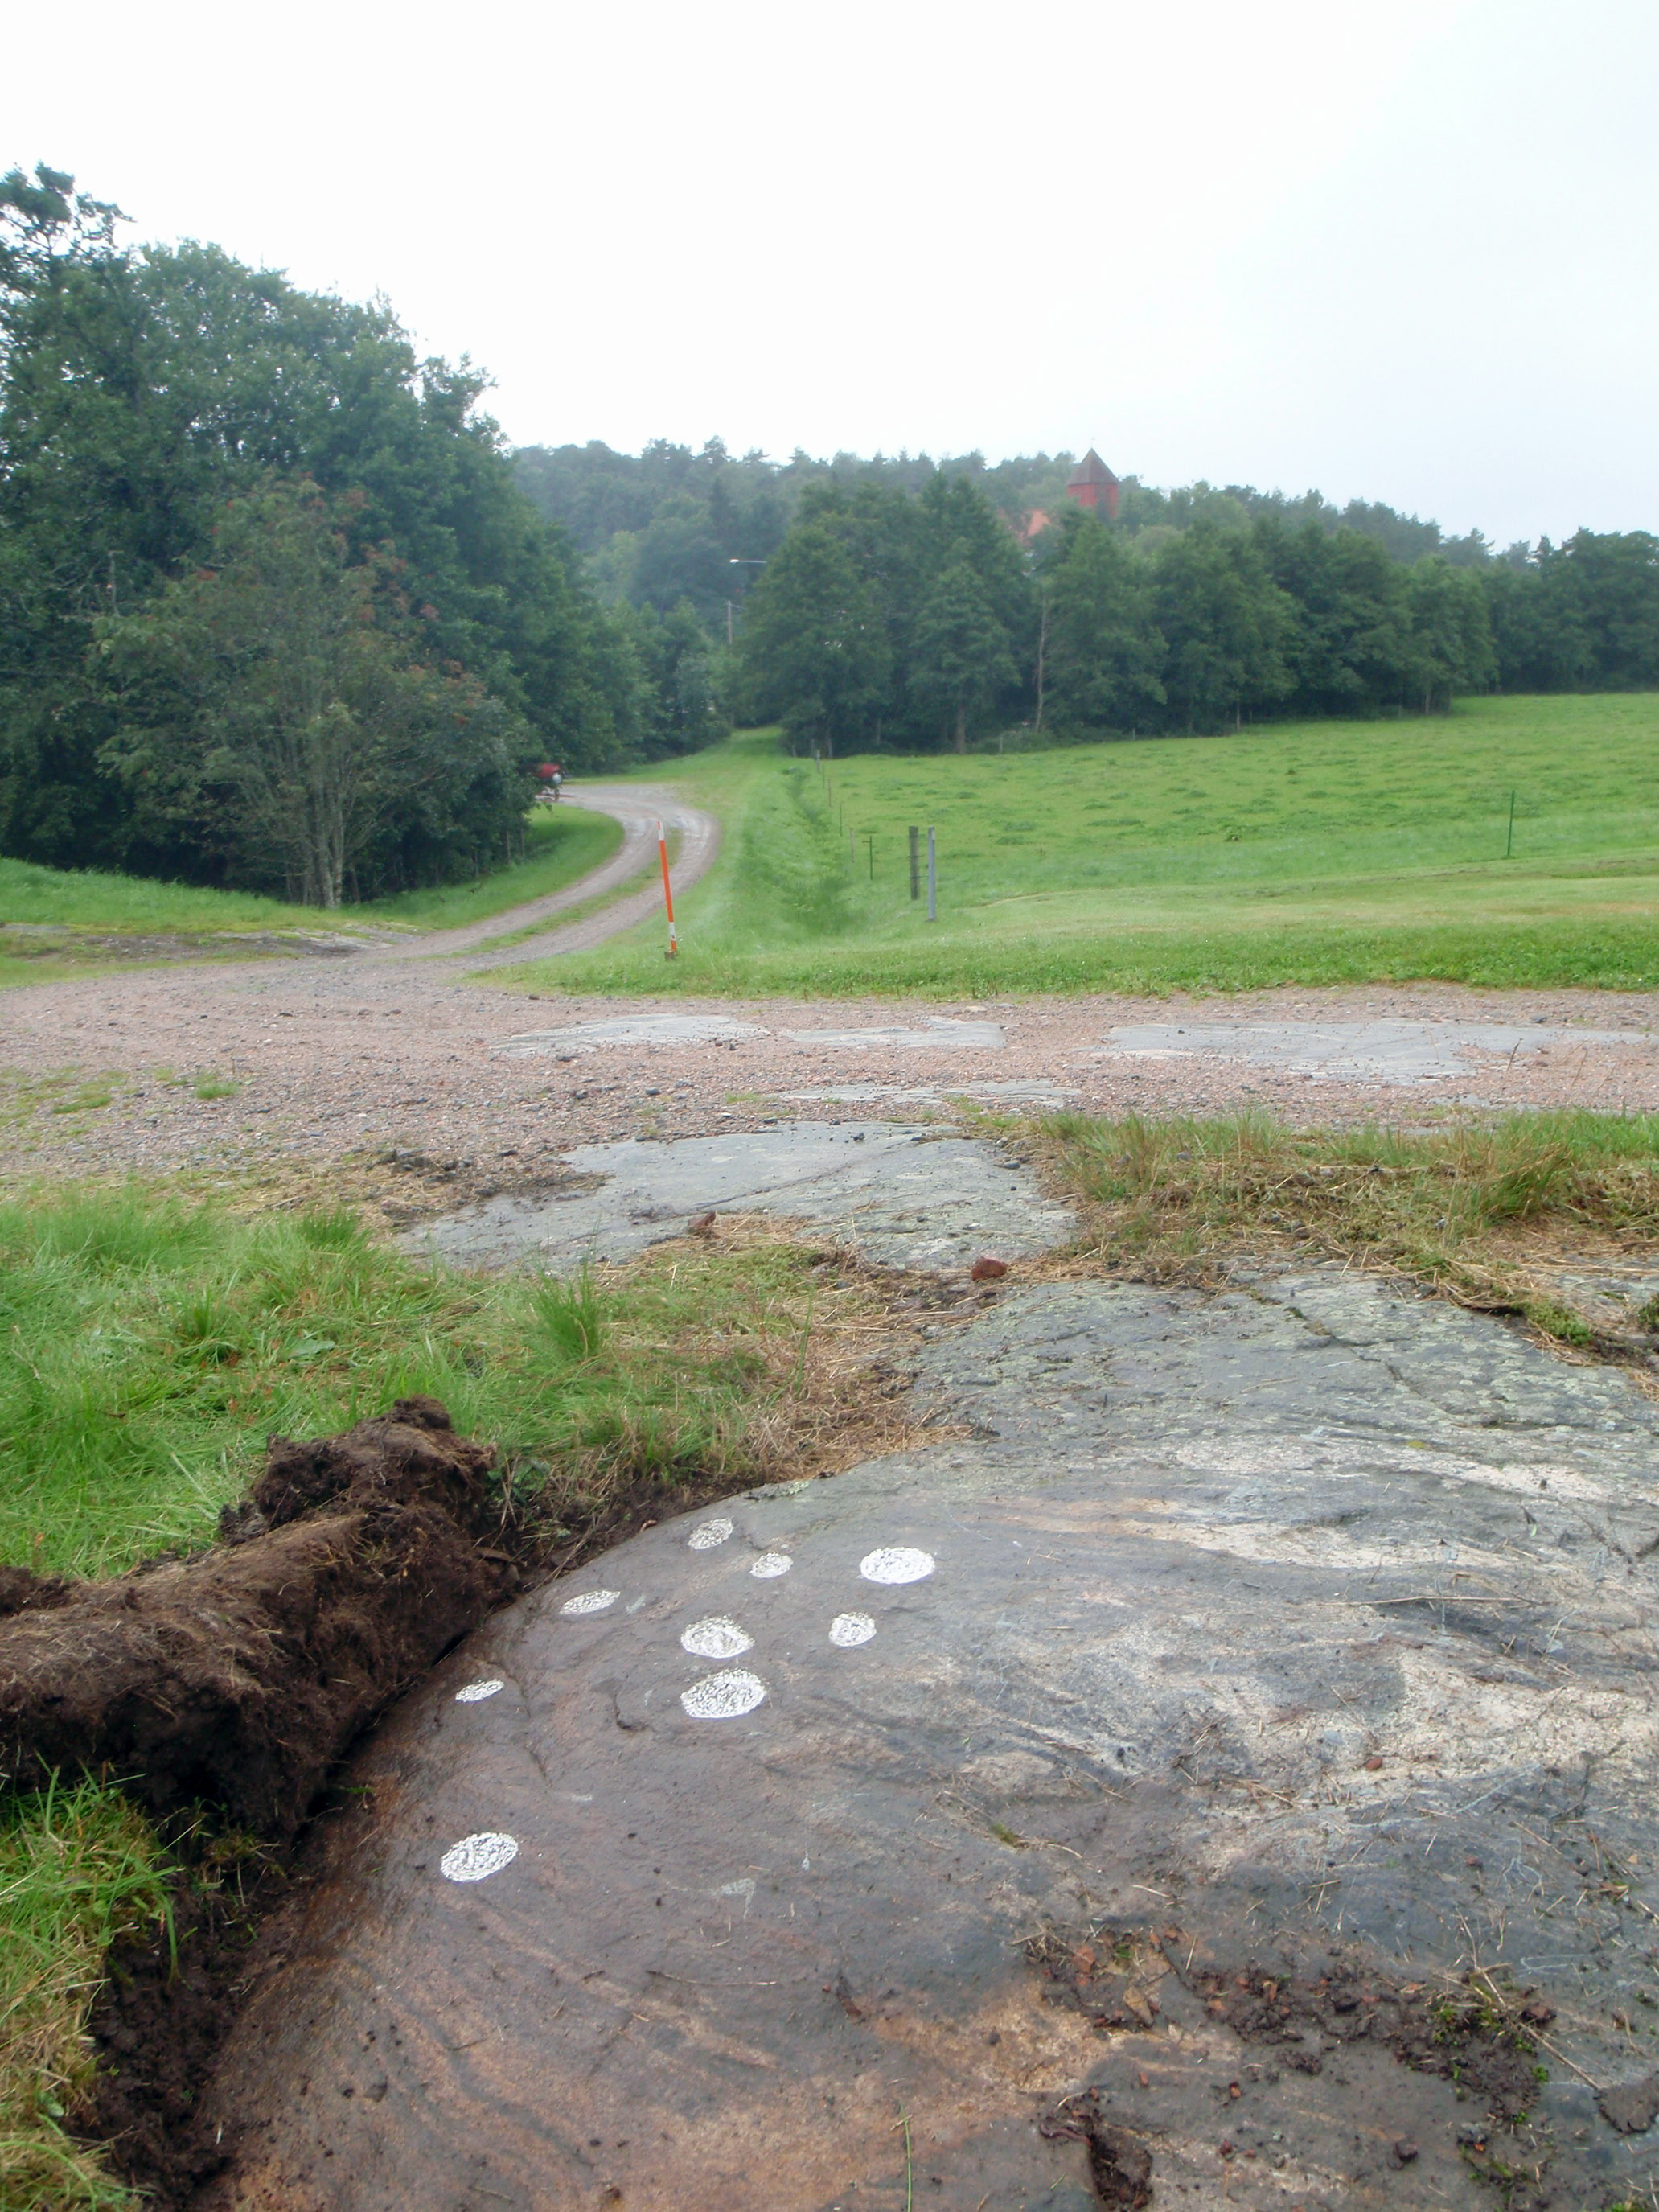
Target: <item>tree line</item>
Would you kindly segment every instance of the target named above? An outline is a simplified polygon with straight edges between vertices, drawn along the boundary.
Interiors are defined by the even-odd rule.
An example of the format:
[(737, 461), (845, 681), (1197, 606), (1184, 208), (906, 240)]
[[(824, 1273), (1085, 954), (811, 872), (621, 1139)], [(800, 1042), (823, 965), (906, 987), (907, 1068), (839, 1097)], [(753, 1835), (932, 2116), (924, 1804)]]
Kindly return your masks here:
[[(720, 629), (733, 588), (731, 562), (763, 560), (776, 551), (809, 487), (833, 487), (849, 495), (866, 486), (918, 495), (935, 474), (965, 478), (1012, 523), (1024, 526), (1037, 512), (1060, 516), (1076, 457), (1067, 453), (1014, 456), (991, 465), (978, 452), (933, 460), (927, 454), (864, 457), (845, 451), (818, 459), (799, 449), (783, 462), (754, 451), (737, 456), (715, 437), (697, 449), (659, 438), (636, 455), (619, 453), (603, 443), (519, 448), (514, 459), (518, 482), (532, 501), (586, 555), (602, 597), (670, 609), (684, 599), (712, 629)], [(1260, 519), (1357, 531), (1404, 562), (1437, 553), (1455, 566), (1479, 566), (1498, 556), (1480, 532), (1449, 537), (1433, 521), (1403, 514), (1382, 503), (1353, 501), (1340, 507), (1315, 490), (1295, 495), (1201, 483), (1163, 491), (1128, 475), (1121, 482), (1119, 525), (1124, 534), (1164, 533), (1202, 522), (1242, 528)], [(1525, 562), (1530, 548), (1518, 544), (1501, 558)]]
[(738, 640), (750, 713), (781, 720), (793, 743), (833, 751), (881, 744), (965, 749), (976, 737), (1015, 727), (1054, 737), (1216, 731), (1265, 717), (1443, 712), (1460, 694), (1504, 688), (1639, 688), (1659, 684), (1659, 539), (1581, 532), (1559, 550), (1544, 544), (1523, 563), (1456, 564), (1438, 550), (1402, 562), (1373, 533), (1267, 512), (1243, 524), (1200, 515), (1182, 528), (1135, 529), (1068, 505), (1029, 557), (984, 493), (967, 475), (935, 471), (916, 496), (878, 483), (809, 485), (790, 529), (744, 602)]
[(0, 852), (58, 866), (101, 866), (276, 891), (325, 906), (472, 873), (516, 852), (538, 762), (591, 769), (703, 743), (723, 732), (707, 636), (695, 620), (600, 603), (578, 550), (521, 493), (498, 428), (480, 407), (487, 380), (468, 365), (420, 359), (390, 309), (307, 293), (205, 244), (128, 248), (117, 242), (120, 210), (46, 166), (0, 178)]

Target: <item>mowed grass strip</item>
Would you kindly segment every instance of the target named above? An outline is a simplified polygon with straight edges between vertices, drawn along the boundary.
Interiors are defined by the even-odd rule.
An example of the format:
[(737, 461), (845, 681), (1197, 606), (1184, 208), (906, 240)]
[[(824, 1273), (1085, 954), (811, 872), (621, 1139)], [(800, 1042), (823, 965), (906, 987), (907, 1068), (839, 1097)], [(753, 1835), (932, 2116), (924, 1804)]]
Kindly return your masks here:
[(1142, 1278), (1206, 1278), (1235, 1259), (1321, 1261), (1401, 1273), (1468, 1304), (1519, 1312), (1561, 1342), (1644, 1360), (1659, 1345), (1659, 1314), (1638, 1314), (1619, 1340), (1596, 1329), (1551, 1282), (1551, 1260), (1587, 1249), (1651, 1262), (1659, 1251), (1659, 1117), (1565, 1113), (1514, 1115), (1425, 1132), (1382, 1128), (1294, 1131), (1261, 1113), (1160, 1120), (1054, 1115), (1041, 1124), (1048, 1159), (1057, 1182), (1085, 1207), (1086, 1226), (1078, 1250), (1085, 1264)]
[(0, 925), (23, 925), (11, 935), (0, 929), (0, 986), (50, 980), (110, 957), (100, 937), (210, 939), (222, 933), (270, 933), (288, 935), (390, 927), (430, 931), (465, 926), (559, 890), (610, 859), (623, 842), (623, 827), (611, 817), (572, 806), (535, 809), (526, 819), (526, 859), (470, 882), (411, 890), (374, 902), (326, 911), (246, 893), (172, 884), (106, 872), (56, 870), (15, 860), (0, 859)]
[[(1223, 737), (1102, 744), (996, 757), (857, 757), (819, 768), (781, 756), (774, 735), (754, 732), (684, 764), (676, 784), (724, 814), (728, 834), (716, 869), (680, 903), (682, 957), (670, 968), (653, 926), (596, 951), (511, 971), (511, 981), (541, 992), (882, 993), (978, 998), (1024, 992), (1225, 990), (1440, 978), (1490, 986), (1659, 987), (1659, 695), (1469, 701), (1448, 717), (1281, 725)], [(939, 921), (908, 896), (908, 827), (938, 831)]]

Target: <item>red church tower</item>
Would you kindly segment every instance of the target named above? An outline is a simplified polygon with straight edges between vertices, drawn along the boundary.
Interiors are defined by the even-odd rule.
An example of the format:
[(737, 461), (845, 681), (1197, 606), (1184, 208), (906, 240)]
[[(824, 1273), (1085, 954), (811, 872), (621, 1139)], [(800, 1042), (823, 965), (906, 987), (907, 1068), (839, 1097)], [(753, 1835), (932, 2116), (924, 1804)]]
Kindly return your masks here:
[(1066, 486), (1066, 495), (1085, 508), (1114, 521), (1118, 513), (1119, 482), (1091, 447), (1073, 472)]

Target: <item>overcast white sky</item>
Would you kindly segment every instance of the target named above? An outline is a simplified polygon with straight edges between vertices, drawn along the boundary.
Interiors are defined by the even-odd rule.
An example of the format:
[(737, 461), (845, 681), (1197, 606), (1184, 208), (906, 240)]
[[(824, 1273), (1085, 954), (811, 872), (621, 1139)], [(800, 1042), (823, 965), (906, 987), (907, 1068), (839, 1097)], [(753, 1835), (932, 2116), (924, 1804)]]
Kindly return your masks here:
[(1378, 499), (1499, 539), (1659, 525), (1655, 368), (1659, 329), (1659, 9), (1651, 0), (1047, 0), (1024, 8), (941, 0), (516, 6), (226, 5), (89, 0), (67, 19), (38, 8), (9, 21), (0, 104), (0, 167), (46, 159), (128, 210), (141, 237), (204, 236), (314, 288), (387, 295), (426, 348), (476, 358), (498, 380), (493, 406), (515, 442), (723, 436), (732, 448), (1018, 452), (1097, 445), (1114, 469), (1164, 484), (1204, 477)]

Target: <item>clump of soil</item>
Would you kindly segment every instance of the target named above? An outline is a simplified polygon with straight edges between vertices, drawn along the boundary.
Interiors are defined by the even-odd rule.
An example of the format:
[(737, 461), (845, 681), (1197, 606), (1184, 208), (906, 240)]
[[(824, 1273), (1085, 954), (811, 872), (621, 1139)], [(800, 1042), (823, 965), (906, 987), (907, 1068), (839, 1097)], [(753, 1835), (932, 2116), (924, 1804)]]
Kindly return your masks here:
[(273, 1438), (266, 1468), (245, 1504), (224, 1515), (221, 1544), (197, 1558), (162, 1559), (105, 1583), (74, 1583), (9, 1572), (0, 1599), (0, 1765), (12, 1787), (40, 1787), (53, 1771), (106, 1770), (159, 1818), (203, 1803), (228, 1826), (279, 1841), (291, 1837), (306, 1817), (330, 1767), (356, 1734), (520, 1583), (512, 1526), (490, 1474), (494, 1449), (457, 1437), (441, 1404), (417, 1397), (336, 1437), (301, 1443)]
[(538, 1546), (495, 1471), (495, 1449), (459, 1437), (438, 1401), (412, 1397), (338, 1435), (307, 1441), (272, 1438), (264, 1471), (244, 1501), (222, 1516), (220, 1542), (200, 1556), (158, 1559), (109, 1582), (83, 1583), (0, 1568), (0, 1741), (6, 1782), (29, 1789), (56, 1770), (104, 1770), (145, 1805), (191, 1866), (173, 1883), (172, 1923), (115, 1946), (88, 2025), (101, 2061), (89, 2103), (76, 2118), (84, 2134), (106, 2142), (121, 2176), (147, 2191), (156, 2212), (182, 2206), (221, 2160), (193, 2124), (197, 2088), (235, 2012), (261, 1911), (285, 1886), (286, 1847), (313, 1810), (331, 1768), (358, 1734), (519, 1584)]
[[(1278, 2063), (1317, 2076), (1330, 2050), (1370, 2039), (1413, 2069), (1453, 2081), (1496, 2120), (1511, 2121), (1536, 2102), (1535, 2030), (1547, 2025), (1554, 2009), (1532, 1990), (1507, 1990), (1474, 1973), (1440, 1987), (1399, 1982), (1339, 1958), (1317, 1978), (1269, 1971), (1253, 1962), (1241, 1971), (1203, 1970), (1179, 1978), (1243, 2041), (1275, 2045)], [(1027, 1958), (1045, 1976), (1049, 1999), (1085, 2013), (1100, 2032), (1150, 2030), (1159, 2013), (1158, 1987), (1180, 1951), (1180, 1929), (1152, 1934), (1102, 1925), (1079, 1942), (1046, 1928), (1024, 1943)]]
[(1480, 2101), (1481, 2109), (1500, 2122), (1516, 2119), (1536, 2100), (1535, 2043), (1530, 2029), (1548, 2024), (1554, 2009), (1530, 1991), (1503, 1992), (1471, 1974), (1438, 1991), (1337, 1963), (1317, 1980), (1272, 1974), (1253, 1964), (1240, 1972), (1200, 1972), (1191, 1983), (1212, 2016), (1224, 2021), (1243, 2040), (1278, 2045), (1283, 2063), (1311, 2075), (1322, 2071), (1322, 2043), (1339, 2046), (1370, 2038), (1413, 2069), (1451, 2081)]
[(553, 1194), (563, 1199), (599, 1188), (609, 1179), (604, 1175), (574, 1172), (556, 1161), (553, 1165), (519, 1164), (509, 1169), (501, 1159), (489, 1170), (471, 1156), (440, 1157), (415, 1148), (392, 1147), (373, 1157), (368, 1170), (387, 1170), (410, 1180), (394, 1194), (380, 1198), (380, 1212), (395, 1227), (409, 1226), (463, 1206), (504, 1194), (526, 1199)]

